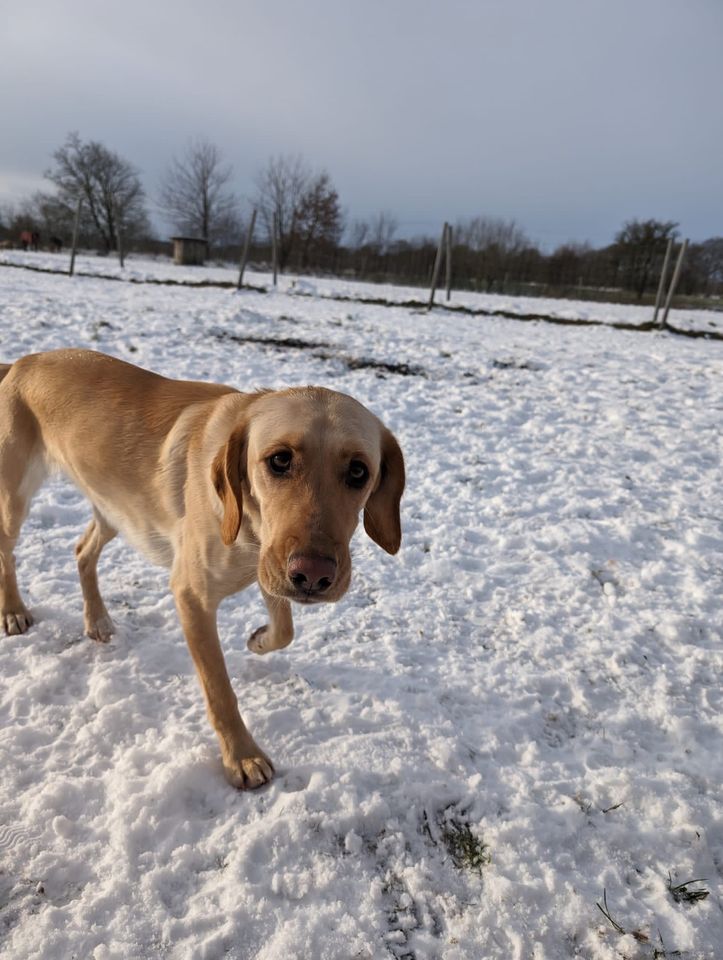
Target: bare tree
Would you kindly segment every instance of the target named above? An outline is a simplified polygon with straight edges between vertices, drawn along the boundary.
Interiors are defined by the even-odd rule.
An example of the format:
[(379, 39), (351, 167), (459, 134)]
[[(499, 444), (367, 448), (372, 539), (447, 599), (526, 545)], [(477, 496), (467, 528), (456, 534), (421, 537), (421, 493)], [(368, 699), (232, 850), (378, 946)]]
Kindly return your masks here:
[(589, 261), (592, 249), (588, 243), (567, 242), (557, 247), (549, 256), (547, 260), (547, 282), (557, 287), (570, 287), (578, 284), (585, 274), (586, 264)]
[(322, 172), (310, 181), (300, 200), (298, 214), (298, 228), (300, 252), (300, 267), (305, 269), (313, 259), (326, 251), (332, 250), (338, 245), (343, 229), (343, 225), (338, 193), (332, 183), (328, 173)]
[(163, 215), (179, 232), (201, 237), (210, 244), (237, 242), (241, 230), (237, 199), (227, 188), (233, 172), (231, 166), (224, 163), (218, 147), (202, 138), (190, 142), (182, 159), (174, 158), (163, 176), (158, 199), (158, 207)]
[(694, 289), (700, 289), (705, 293), (709, 293), (715, 290), (723, 291), (723, 237), (715, 237), (698, 244), (693, 244), (689, 249), (689, 271), (693, 274)]
[(487, 289), (491, 290), (496, 282), (499, 283), (508, 272), (513, 261), (530, 246), (530, 242), (522, 229), (518, 227), (515, 221), (481, 215), (465, 221), (459, 221), (454, 230), (455, 244), (466, 247), (475, 257), (477, 274), (481, 276)]
[(122, 223), (126, 243), (135, 236), (148, 232), (149, 228), (144, 202), (145, 196), (137, 170), (128, 162), (99, 142), (93, 141), (83, 142), (75, 131), (69, 135), (64, 145), (52, 154), (56, 165), (44, 175), (57, 186), (59, 203), (69, 211), (75, 209), (78, 197), (82, 197), (87, 217), (107, 251), (118, 249), (118, 224)]
[(4, 204), (0, 204), (0, 238), (4, 239), (11, 233), (11, 224), (15, 217), (15, 211), (11, 204), (6, 203)]
[(282, 156), (269, 159), (265, 168), (256, 176), (256, 194), (254, 202), (259, 211), (269, 236), (272, 236), (274, 215), (277, 219), (279, 267), (283, 270), (288, 263), (293, 249), (298, 241), (301, 204), (312, 178), (311, 172), (301, 156)]
[(494, 246), (503, 255), (516, 254), (529, 245), (529, 241), (523, 230), (517, 226), (515, 221), (481, 215), (465, 221), (458, 222), (455, 228), (455, 236), (458, 242), (467, 246), (471, 251), (482, 252)]
[(384, 255), (388, 252), (398, 228), (398, 223), (395, 217), (389, 211), (381, 211), (370, 219), (370, 237), (369, 241), (377, 254)]
[(635, 291), (640, 299), (656, 273), (655, 267), (662, 258), (669, 238), (677, 235), (677, 223), (671, 221), (663, 222), (652, 219), (645, 221), (633, 219), (625, 223), (615, 238), (616, 257), (624, 286)]
[(253, 201), (271, 238), (275, 216), (277, 224), (278, 262), (283, 271), (293, 259), (303, 268), (336, 248), (343, 232), (343, 219), (338, 194), (327, 171), (314, 173), (300, 155), (272, 157), (256, 177), (256, 193)]
[(348, 226), (348, 245), (353, 250), (357, 250), (363, 247), (367, 241), (369, 233), (369, 222), (356, 219)]
[(388, 211), (381, 211), (367, 220), (356, 220), (351, 224), (349, 242), (352, 249), (360, 249), (367, 246), (373, 254), (383, 256), (389, 251), (398, 227), (398, 223), (395, 217)]

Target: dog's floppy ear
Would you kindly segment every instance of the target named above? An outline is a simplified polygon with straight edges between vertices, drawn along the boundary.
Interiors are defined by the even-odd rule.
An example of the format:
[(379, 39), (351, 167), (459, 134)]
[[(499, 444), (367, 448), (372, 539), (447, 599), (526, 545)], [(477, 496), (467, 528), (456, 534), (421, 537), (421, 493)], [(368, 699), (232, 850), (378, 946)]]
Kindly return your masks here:
[(400, 502), (405, 484), (405, 470), (402, 452), (393, 434), (387, 429), (383, 427), (382, 440), (382, 450), (380, 474), (377, 486), (369, 498), (364, 509), (364, 526), (368, 535), (388, 553), (395, 554), (399, 549), (401, 541)]
[(224, 446), (220, 448), (212, 464), (212, 478), (215, 489), (223, 505), (223, 516), (221, 524), (221, 536), (224, 544), (228, 546), (234, 543), (238, 535), (243, 514), (242, 483), (244, 468), (242, 461), (245, 457), (246, 430), (245, 425), (235, 429)]

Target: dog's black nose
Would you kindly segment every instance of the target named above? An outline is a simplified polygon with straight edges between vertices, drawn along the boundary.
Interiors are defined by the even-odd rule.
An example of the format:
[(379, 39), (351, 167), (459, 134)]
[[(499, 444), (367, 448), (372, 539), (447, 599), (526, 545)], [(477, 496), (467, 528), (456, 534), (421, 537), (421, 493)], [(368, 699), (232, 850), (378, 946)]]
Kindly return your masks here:
[(320, 595), (328, 591), (335, 581), (337, 569), (336, 561), (329, 557), (300, 554), (290, 557), (287, 566), (287, 577), (296, 590), (308, 596)]

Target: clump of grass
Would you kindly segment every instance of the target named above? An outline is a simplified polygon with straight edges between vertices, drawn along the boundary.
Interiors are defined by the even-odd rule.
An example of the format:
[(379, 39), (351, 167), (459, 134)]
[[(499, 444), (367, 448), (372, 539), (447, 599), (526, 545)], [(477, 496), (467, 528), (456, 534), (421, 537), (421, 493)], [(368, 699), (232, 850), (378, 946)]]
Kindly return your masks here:
[(668, 950), (665, 945), (662, 935), (658, 929), (658, 937), (660, 941), (660, 946), (653, 949), (652, 960), (667, 960), (671, 957), (682, 957), (683, 953), (678, 950)]
[(613, 918), (608, 908), (606, 896), (606, 891), (604, 888), (603, 895), (604, 908), (598, 901), (596, 905), (601, 912), (617, 932), (624, 935), (626, 931)]
[(616, 931), (622, 935), (626, 935), (629, 932), (639, 943), (649, 943), (649, 937), (644, 933), (638, 930), (626, 931), (618, 922), (614, 920), (608, 907), (606, 895), (606, 891), (604, 888), (603, 895), (603, 905), (596, 901), (596, 905), (601, 912)]
[(673, 885), (671, 876), (669, 872), (668, 889), (676, 903), (695, 903), (705, 899), (709, 896), (710, 891), (706, 889), (689, 890), (691, 884), (707, 883), (706, 878), (688, 880), (684, 883)]
[(483, 867), (491, 863), (492, 858), (488, 845), (474, 833), (464, 811), (452, 804), (442, 810), (437, 811), (431, 819), (426, 810), (423, 811), (421, 829), (434, 846), (443, 846), (457, 869), (472, 871), (481, 876)]
[(481, 875), (483, 868), (491, 862), (491, 856), (488, 845), (475, 835), (472, 831), (469, 823), (452, 818), (444, 821), (441, 826), (442, 834), (442, 841), (456, 867), (460, 869), (466, 869)]

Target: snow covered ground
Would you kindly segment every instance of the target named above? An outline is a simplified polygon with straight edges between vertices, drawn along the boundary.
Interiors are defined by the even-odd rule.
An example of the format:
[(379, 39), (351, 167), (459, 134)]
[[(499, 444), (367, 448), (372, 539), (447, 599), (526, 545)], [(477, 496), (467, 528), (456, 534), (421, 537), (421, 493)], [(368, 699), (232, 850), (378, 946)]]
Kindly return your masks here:
[[(652, 322), (653, 310), (650, 306), (642, 306), (538, 297), (454, 291), (450, 303), (450, 307), (523, 316), (545, 316), (562, 320), (611, 324), (620, 323), (640, 325)], [(96, 276), (100, 275), (137, 282), (171, 281), (191, 284), (214, 283), (236, 285), (239, 271), (230, 265), (208, 265), (204, 267), (183, 267), (174, 265), (168, 257), (128, 257), (122, 270), (117, 257), (80, 254), (76, 260), (76, 272)], [(302, 277), (291, 274), (279, 277), (279, 289), (295, 295), (342, 299), (383, 300), (395, 303), (414, 301), (427, 303), (429, 290), (416, 287), (380, 284), (335, 278)], [(669, 322), (679, 329), (723, 334), (723, 312), (709, 310), (675, 309), (670, 311)], [(43, 270), (68, 271), (69, 254), (0, 251), (0, 266), (7, 264), (23, 265)], [(272, 288), (272, 275), (248, 269), (244, 278), (248, 285)], [(441, 308), (446, 304), (443, 291), (437, 292), (436, 301)]]
[[(9, 960), (171, 958), (532, 960), (720, 957), (723, 940), (722, 704), (723, 560), (721, 437), (723, 418), (723, 343), (670, 336), (432, 313), (304, 296), (141, 285), (0, 268), (0, 360), (71, 344), (99, 349), (173, 376), (231, 382), (244, 388), (313, 382), (351, 393), (378, 413), (400, 438), (409, 467), (401, 553), (388, 558), (360, 532), (355, 539), (355, 575), (349, 595), (336, 606), (296, 612), (298, 635), (290, 649), (257, 659), (245, 649), (247, 634), (264, 621), (256, 588), (225, 602), (219, 624), (228, 664), (249, 727), (277, 764), (277, 779), (261, 791), (239, 794), (227, 785), (163, 572), (116, 539), (105, 549), (100, 582), (119, 631), (106, 647), (85, 639), (73, 549), (90, 509), (68, 483), (56, 478), (38, 494), (18, 548), (19, 579), (38, 622), (26, 636), (0, 638), (0, 956)], [(583, 308), (633, 316), (632, 309), (585, 304)]]

